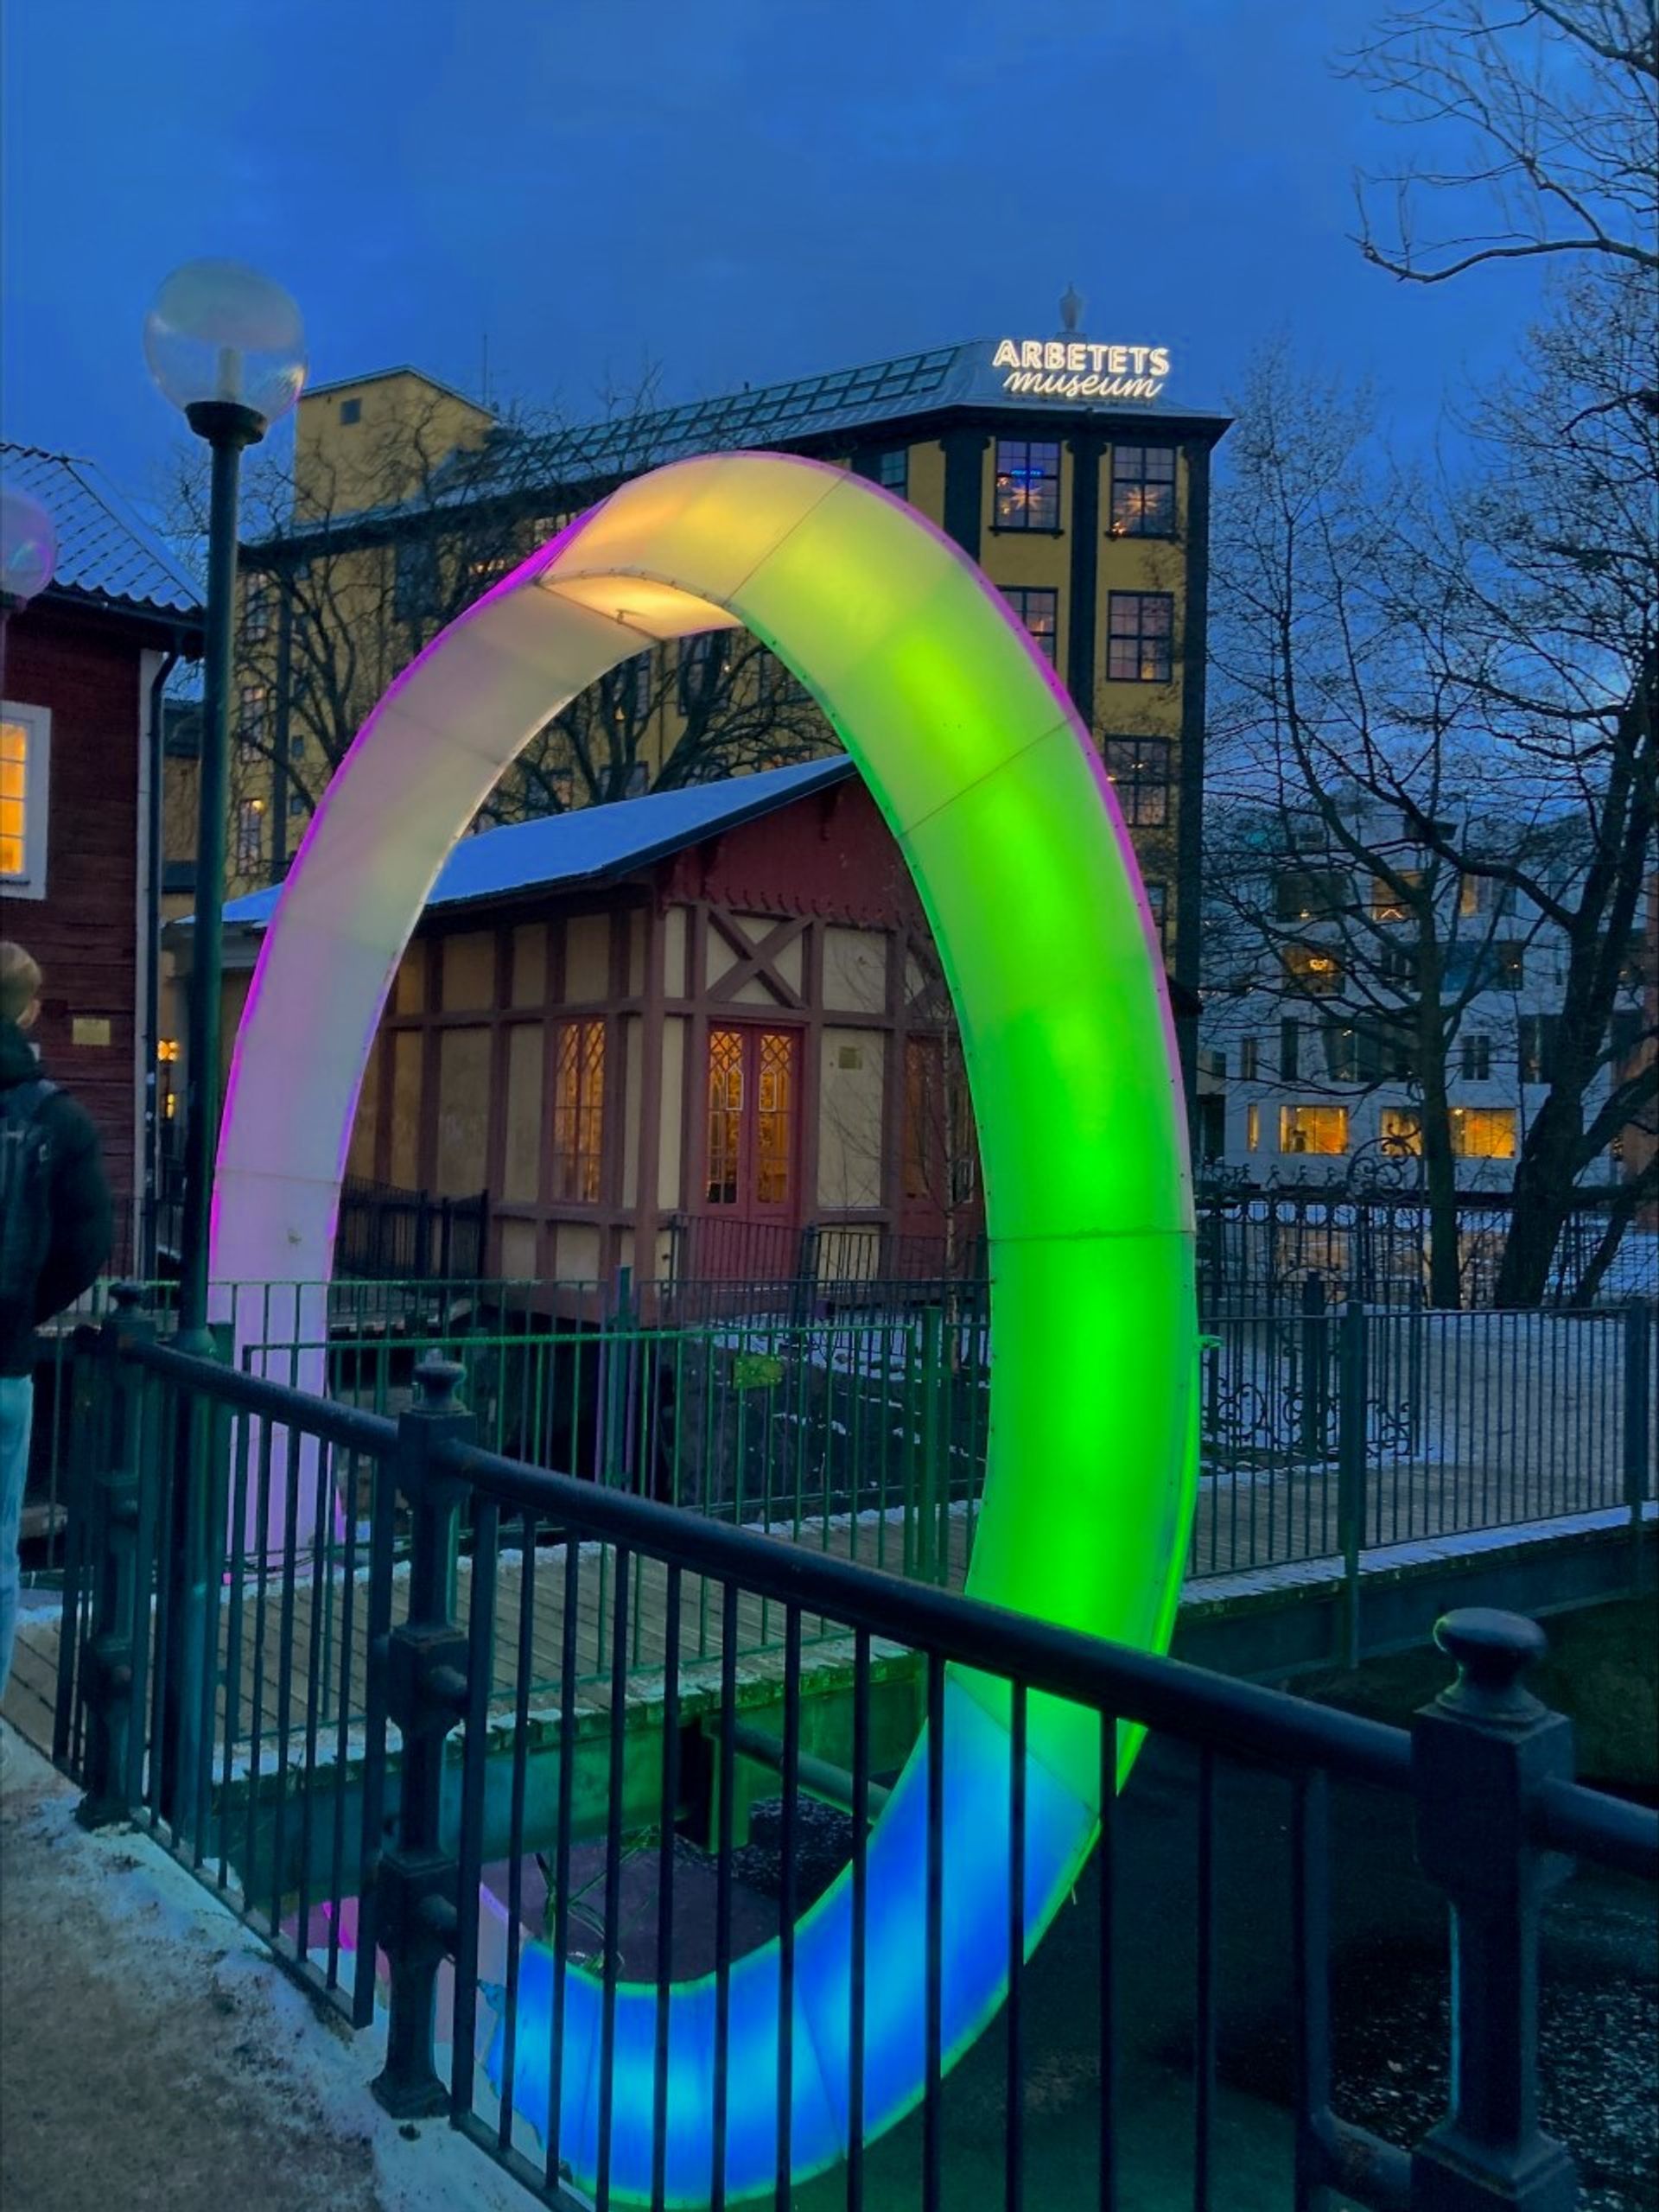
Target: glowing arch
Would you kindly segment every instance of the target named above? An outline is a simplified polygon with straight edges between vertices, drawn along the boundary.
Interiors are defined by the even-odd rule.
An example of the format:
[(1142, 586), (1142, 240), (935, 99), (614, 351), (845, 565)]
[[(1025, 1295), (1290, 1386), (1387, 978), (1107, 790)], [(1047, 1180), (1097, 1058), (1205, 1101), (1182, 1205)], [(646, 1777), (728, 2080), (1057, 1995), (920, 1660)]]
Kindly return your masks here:
[[(1196, 1352), (1191, 1196), (1179, 1080), (1160, 961), (1130, 848), (1092, 744), (1055, 677), (972, 563), (906, 506), (854, 476), (798, 459), (747, 454), (688, 461), (626, 484), (478, 601), (392, 685), (341, 765), (299, 853), (263, 951), (238, 1042), (219, 1155), (213, 1256), (217, 1281), (326, 1279), (346, 1150), (365, 1059), (398, 959), (450, 847), (518, 749), (563, 702), (650, 641), (745, 623), (809, 685), (832, 718), (905, 853), (931, 923), (960, 1020), (985, 1170), (995, 1338), (990, 1456), (969, 1588), (979, 1598), (1137, 1646), (1162, 1648), (1173, 1618), (1195, 1479)], [(1008, 1750), (1005, 1693), (984, 1677), (953, 1671), (945, 1693), (943, 2047), (950, 2063), (994, 2013), (1007, 1986)], [(869, 1841), (864, 2115), (874, 2137), (913, 2106), (923, 2085), (926, 1767), (918, 1745)], [(796, 1935), (791, 2170), (803, 2178), (842, 2155), (848, 2134), (850, 1885), (844, 1877), (801, 1921)], [(1035, 1945), (1089, 1853), (1098, 1813), (1098, 1725), (1061, 1702), (1033, 1699), (1029, 1715), (1025, 1947)], [(780, 1981), (775, 1943), (733, 1967), (727, 2189), (736, 2198), (774, 2185), (775, 2111), (742, 2086), (776, 2078)], [(668, 2201), (706, 2202), (713, 2155), (714, 1983), (673, 1989), (668, 2035)], [(612, 2190), (622, 2198), (650, 2196), (656, 1992), (620, 1990), (613, 2069)], [(582, 2183), (597, 2167), (599, 1986), (574, 1968), (566, 1977), (560, 2149)], [(530, 1950), (520, 1988), (517, 2104), (543, 2127), (552, 1982), (545, 1952)]]

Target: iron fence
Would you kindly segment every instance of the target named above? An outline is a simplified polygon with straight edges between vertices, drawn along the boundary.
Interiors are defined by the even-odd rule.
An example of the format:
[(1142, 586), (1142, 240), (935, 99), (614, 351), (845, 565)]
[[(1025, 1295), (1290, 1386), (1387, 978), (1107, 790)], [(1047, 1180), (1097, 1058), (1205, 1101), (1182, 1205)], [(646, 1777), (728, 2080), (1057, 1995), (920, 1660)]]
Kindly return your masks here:
[[(1268, 1826), (1293, 2056), (1275, 2202), (1433, 2212), (1577, 2202), (1569, 2154), (1538, 2125), (1537, 2032), (1542, 1910), (1577, 1856), (1649, 1882), (1659, 1874), (1659, 1818), (1574, 1783), (1569, 1730), (1521, 1684), (1542, 1637), (1512, 1616), (1455, 1615), (1438, 1632), (1459, 1680), (1406, 1733), (1119, 1648), (481, 1448), (453, 1363), (428, 1362), (396, 1423), (170, 1349), (130, 1305), (102, 1328), (58, 1653), (54, 1755), (86, 1788), (86, 1818), (143, 1821), (359, 2027), (385, 2018), (381, 2099), (396, 2113), (442, 2113), (546, 2202), (832, 2205), (982, 2203), (1116, 2208), (1143, 2197), (1144, 2120), (1124, 1978), (1137, 1929), (1154, 1916), (1167, 1975), (1179, 1958), (1182, 2104), (1153, 2111), (1160, 2200), (1230, 2205), (1223, 2030), (1243, 1996), (1229, 1943), (1267, 1907), (1225, 1886), (1234, 1780), (1248, 1775), (1282, 1810)], [(1454, 1949), (1446, 2116), (1421, 2139), (1389, 2143), (1344, 2116), (1332, 2088), (1332, 1807), (1357, 1789), (1409, 1809), (1421, 1869), (1449, 1907)], [(1191, 1755), (1192, 1911), (1167, 1919), (1129, 1834), (1138, 1784), (1119, 1788), (1140, 1732)], [(1046, 2144), (1052, 2105), (1031, 2063), (1057, 1957), (1070, 1976), (1063, 2038), (1096, 2090), (1058, 2168)], [(1039, 1944), (1056, 1819), (1094, 1845), (1088, 1901)], [(782, 1625), (772, 1664), (744, 1663), (745, 1622), (764, 1608)], [(370, 1510), (334, 1529), (330, 1490), (361, 1477)], [(773, 1840), (767, 1886), (748, 1873), (761, 1815)], [(964, 1991), (991, 1993), (977, 2037), (963, 2032)], [(1058, 1806), (1051, 1761), (1064, 1739), (1074, 1804)], [(814, 1862), (828, 1807), (836, 1865)]]

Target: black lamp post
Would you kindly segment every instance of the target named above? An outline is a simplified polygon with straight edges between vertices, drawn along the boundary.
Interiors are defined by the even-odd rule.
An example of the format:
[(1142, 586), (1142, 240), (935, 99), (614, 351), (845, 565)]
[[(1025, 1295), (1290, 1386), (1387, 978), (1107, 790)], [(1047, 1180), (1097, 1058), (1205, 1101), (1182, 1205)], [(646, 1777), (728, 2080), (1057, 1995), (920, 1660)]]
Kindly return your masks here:
[(213, 1185), (219, 1116), (221, 927), (226, 849), (240, 456), (296, 402), (306, 372), (303, 329), (298, 308), (285, 290), (232, 261), (202, 260), (176, 270), (162, 285), (144, 324), (145, 356), (158, 386), (212, 450), (203, 702), (187, 1075), (185, 1184), (181, 1235), (180, 1344), (198, 1352), (212, 1350), (207, 1315)]

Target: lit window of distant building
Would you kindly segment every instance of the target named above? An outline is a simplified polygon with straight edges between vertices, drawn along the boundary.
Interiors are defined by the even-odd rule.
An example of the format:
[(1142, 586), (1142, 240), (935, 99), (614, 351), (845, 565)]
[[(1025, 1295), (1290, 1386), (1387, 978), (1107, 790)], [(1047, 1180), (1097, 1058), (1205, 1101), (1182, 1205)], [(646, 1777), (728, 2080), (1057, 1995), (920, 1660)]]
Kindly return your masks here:
[(7, 703), (0, 712), (0, 885), (7, 897), (41, 899), (46, 895), (48, 804), (48, 800), (50, 715), (47, 709)]
[(1336, 1156), (1347, 1153), (1349, 1140), (1349, 1114), (1345, 1106), (1326, 1103), (1284, 1104), (1280, 1110), (1280, 1150), (1282, 1154)]
[(1514, 1109), (1454, 1108), (1450, 1115), (1452, 1148), (1457, 1158), (1509, 1160), (1515, 1156), (1516, 1117)]
[(996, 447), (995, 497), (995, 528), (1007, 531), (1056, 531), (1059, 525), (1059, 447), (1058, 442), (1000, 439)]
[(1121, 682), (1169, 683), (1173, 673), (1173, 595), (1159, 593), (1142, 594), (1112, 592), (1109, 597), (1108, 679)]
[(1112, 502), (1110, 531), (1113, 536), (1168, 537), (1173, 535), (1175, 524), (1175, 448), (1166, 446), (1117, 446), (1112, 452)]
[(1058, 592), (1052, 588), (1007, 587), (1002, 594), (1051, 666), (1057, 664)]

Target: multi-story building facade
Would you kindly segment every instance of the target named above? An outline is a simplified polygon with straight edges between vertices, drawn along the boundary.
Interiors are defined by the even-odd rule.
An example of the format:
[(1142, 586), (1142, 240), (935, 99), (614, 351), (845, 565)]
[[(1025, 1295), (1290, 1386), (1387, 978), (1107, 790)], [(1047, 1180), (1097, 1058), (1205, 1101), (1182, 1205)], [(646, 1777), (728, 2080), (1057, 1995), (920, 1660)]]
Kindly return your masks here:
[[(1281, 819), (1263, 817), (1261, 867), (1250, 881), (1237, 874), (1211, 905), (1200, 1027), (1200, 1147), (1212, 1162), (1253, 1183), (1381, 1179), (1408, 1186), (1419, 1172), (1427, 1102), (1443, 1096), (1458, 1189), (1472, 1192), (1508, 1189), (1525, 1132), (1550, 1086), (1567, 981), (1568, 945), (1551, 918), (1510, 886), (1444, 867), (1382, 808), (1355, 802), (1360, 843), (1378, 865), (1337, 857), (1311, 864), (1306, 849), (1285, 855)], [(1652, 885), (1628, 948), (1605, 1050), (1584, 1103), (1587, 1124), (1643, 1051), (1652, 1021)], [(1639, 1135), (1627, 1128), (1611, 1135), (1595, 1185), (1611, 1186), (1639, 1159)]]
[[(531, 435), (409, 368), (313, 388), (299, 403), (290, 513), (244, 551), (231, 888), (280, 880), (334, 760), (385, 685), (429, 636), (499, 574), (620, 480), (672, 458), (714, 449), (785, 449), (854, 470), (909, 502), (981, 563), (1062, 678), (1100, 746), (1137, 850), (1173, 978), (1190, 993), (1198, 978), (1210, 456), (1228, 421), (1168, 403), (1165, 348), (1093, 342), (1069, 328), (1056, 338), (977, 341), (568, 430)], [(808, 757), (835, 741), (798, 684), (764, 652), (721, 677), (721, 639), (690, 639), (619, 671), (571, 760), (543, 750), (525, 813)], [(728, 683), (723, 709), (741, 741), (711, 743), (705, 766), (687, 755), (711, 682)], [(595, 777), (594, 747), (616, 773)]]

